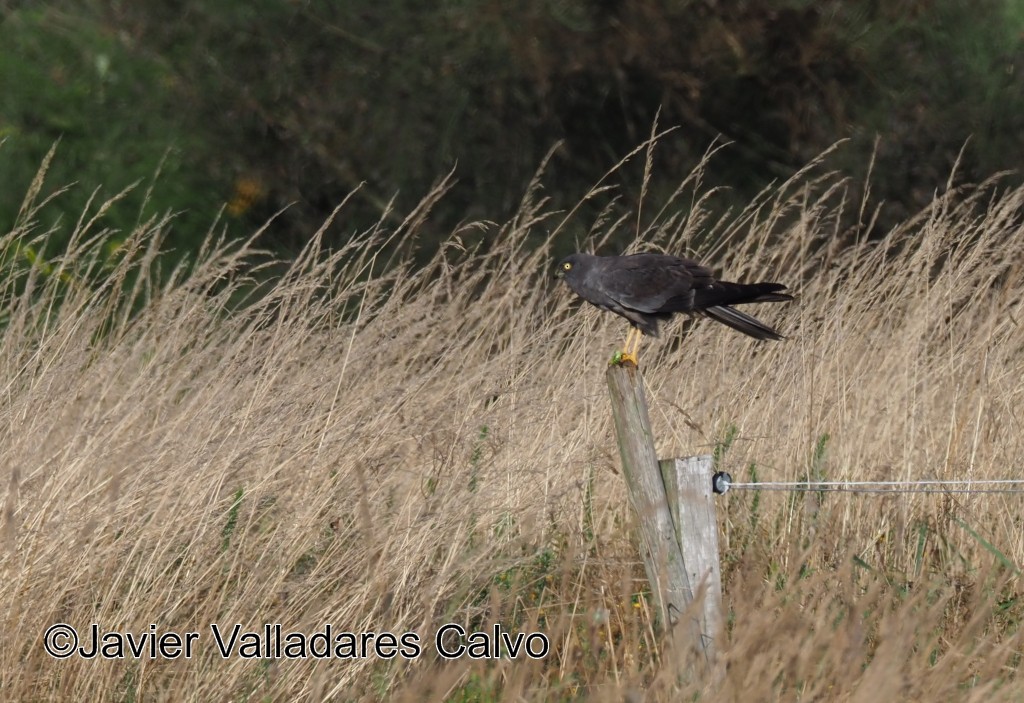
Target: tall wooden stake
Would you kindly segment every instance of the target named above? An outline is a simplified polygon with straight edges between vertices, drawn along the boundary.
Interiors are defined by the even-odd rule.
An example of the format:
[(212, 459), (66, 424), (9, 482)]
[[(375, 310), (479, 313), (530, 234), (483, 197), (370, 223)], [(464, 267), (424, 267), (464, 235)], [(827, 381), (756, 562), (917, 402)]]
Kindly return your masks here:
[[(629, 496), (637, 516), (644, 548), (644, 565), (663, 624), (671, 630), (680, 625), (688, 632), (695, 647), (711, 666), (714, 656), (713, 640), (720, 623), (721, 591), (714, 506), (711, 500), (711, 463), (702, 459), (658, 462), (640, 373), (633, 365), (609, 365), (607, 379), (618, 443)], [(702, 596), (702, 606), (691, 608), (695, 595)]]

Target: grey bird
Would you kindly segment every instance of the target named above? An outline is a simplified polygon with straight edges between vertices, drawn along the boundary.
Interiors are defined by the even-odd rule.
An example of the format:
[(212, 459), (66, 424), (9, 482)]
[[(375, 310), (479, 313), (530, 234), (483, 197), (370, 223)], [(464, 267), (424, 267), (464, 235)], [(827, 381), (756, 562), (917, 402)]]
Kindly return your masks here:
[(581, 298), (601, 309), (613, 312), (627, 319), (632, 324), (623, 349), (612, 361), (626, 361), (638, 365), (637, 356), (642, 335), (658, 336), (659, 323), (678, 313), (706, 316), (759, 340), (778, 340), (784, 338), (777, 331), (751, 316), (736, 310), (733, 305), (758, 302), (779, 302), (793, 300), (792, 296), (784, 293), (786, 286), (780, 283), (766, 282), (745, 284), (715, 280), (710, 269), (693, 260), (664, 254), (645, 253), (622, 256), (598, 256), (575, 252), (561, 261), (554, 275), (563, 281)]

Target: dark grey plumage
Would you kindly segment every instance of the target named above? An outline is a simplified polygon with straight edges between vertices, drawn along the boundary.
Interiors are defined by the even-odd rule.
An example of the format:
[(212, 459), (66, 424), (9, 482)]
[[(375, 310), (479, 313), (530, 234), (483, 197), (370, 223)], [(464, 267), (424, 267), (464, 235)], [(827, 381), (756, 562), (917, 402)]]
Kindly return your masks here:
[(563, 280), (578, 296), (602, 309), (611, 311), (627, 319), (637, 329), (648, 335), (657, 336), (659, 323), (677, 313), (704, 315), (760, 340), (777, 340), (783, 338), (778, 332), (758, 320), (731, 307), (742, 303), (790, 301), (793, 297), (780, 291), (787, 290), (783, 284), (767, 282), (747, 284), (717, 281), (709, 269), (692, 260), (669, 255), (647, 253), (622, 256), (597, 256), (575, 252), (560, 262), (555, 275)]

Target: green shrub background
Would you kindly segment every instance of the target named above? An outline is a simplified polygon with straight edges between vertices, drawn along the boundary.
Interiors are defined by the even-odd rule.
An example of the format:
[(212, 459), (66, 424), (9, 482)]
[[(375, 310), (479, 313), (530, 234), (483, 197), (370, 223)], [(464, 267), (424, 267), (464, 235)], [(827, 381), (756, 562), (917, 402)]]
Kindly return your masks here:
[[(347, 220), (328, 231), (326, 243), (337, 246), (384, 214), (397, 223), (441, 175), (453, 169), (456, 183), (423, 232), (441, 239), (458, 223), (474, 220), (503, 221), (515, 212), (530, 179), (556, 144), (543, 181), (554, 206), (569, 207), (657, 125), (679, 128), (661, 140), (648, 189), (654, 196), (674, 188), (713, 143), (728, 143), (706, 170), (707, 186), (727, 186), (713, 204), (723, 211), (787, 176), (841, 138), (850, 140), (832, 159), (833, 166), (863, 184), (874, 153), (871, 196), (883, 204), (875, 235), (921, 208), (944, 185), (966, 141), (960, 177), (972, 182), (1017, 165), (1024, 150), (1023, 3), (993, 0), (672, 2), (596, 0), (526, 0), (520, 3), (389, 0), (316, 3), (279, 0), (5, 3), (0, 44), (0, 225), (12, 226), (28, 183), (54, 141), (60, 145), (47, 182), (51, 189), (75, 183), (48, 216), (75, 219), (95, 187), (108, 195), (140, 180), (124, 206), (108, 215), (108, 226), (127, 232), (142, 215), (179, 211), (167, 244), (182, 254), (197, 250), (222, 206), (229, 234), (244, 236), (285, 208), (259, 243), (287, 256), (302, 246), (342, 198), (357, 192)], [(618, 212), (634, 211), (642, 193), (642, 163), (614, 174)], [(608, 205), (611, 195), (592, 203), (595, 211)]]

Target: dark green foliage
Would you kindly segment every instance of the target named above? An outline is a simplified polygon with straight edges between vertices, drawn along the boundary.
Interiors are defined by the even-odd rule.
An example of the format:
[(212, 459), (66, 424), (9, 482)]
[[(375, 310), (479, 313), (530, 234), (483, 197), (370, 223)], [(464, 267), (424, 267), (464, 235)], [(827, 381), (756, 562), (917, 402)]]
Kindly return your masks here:
[(58, 235), (50, 239), (51, 250), (67, 241), (89, 198), (100, 188), (92, 209), (133, 183), (140, 183), (119, 206), (106, 214), (103, 224), (117, 232), (105, 242), (115, 248), (141, 220), (180, 210), (166, 245), (180, 253), (198, 250), (228, 192), (217, 192), (215, 174), (210, 173), (202, 159), (212, 148), (203, 141), (211, 135), (195, 131), (179, 103), (180, 81), (162, 57), (151, 54), (112, 27), (76, 13), (32, 6), (6, 15), (0, 23), (0, 156), (0, 234), (8, 232), (14, 224), (25, 193), (45, 154), (59, 141), (43, 190), (44, 196), (63, 187), (76, 184), (44, 210), (45, 221), (36, 222), (35, 234), (60, 224)]
[[(324, 239), (335, 246), (370, 221), (400, 220), (439, 176), (454, 167), (457, 183), (422, 232), (440, 237), (458, 222), (482, 218), (499, 222), (514, 212), (531, 176), (553, 144), (562, 142), (543, 179), (556, 207), (576, 202), (606, 170), (648, 136), (657, 114), (660, 127), (681, 127), (661, 140), (646, 197), (662, 200), (715, 140), (734, 142), (713, 160), (703, 182), (733, 189), (716, 197), (720, 207), (746, 202), (770, 181), (786, 177), (838, 139), (852, 139), (833, 164), (860, 180), (879, 141), (871, 188), (876, 201), (886, 201), (879, 224), (887, 226), (917, 209), (944, 185), (964, 142), (970, 138), (961, 178), (978, 179), (1011, 167), (1024, 148), (1024, 77), (1021, 46), (1022, 12), (1006, 0), (914, 0), (898, 3), (792, 0), (758, 0), (743, 3), (583, 0), (494, 3), (385, 0), (319, 3), (272, 1), (99, 2), (55, 2), (42, 11), (31, 3), (7, 13), (0, 25), (0, 131), (9, 138), (0, 167), (5, 182), (20, 183), (0, 196), (0, 220), (10, 223), (24, 183), (54, 139), (63, 140), (52, 183), (80, 182), (78, 199), (62, 206), (74, 214), (94, 186), (116, 189), (163, 169), (147, 210), (185, 209), (172, 234), (172, 245), (194, 248), (221, 203), (243, 233), (285, 206), (288, 210), (265, 235), (265, 244), (290, 252), (300, 247), (347, 194), (358, 191), (348, 218)], [(643, 164), (637, 161), (613, 175), (623, 213), (640, 202)], [(607, 196), (586, 207), (568, 238), (580, 237)]]

